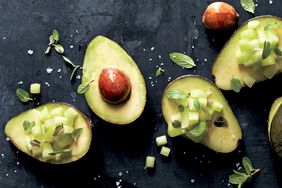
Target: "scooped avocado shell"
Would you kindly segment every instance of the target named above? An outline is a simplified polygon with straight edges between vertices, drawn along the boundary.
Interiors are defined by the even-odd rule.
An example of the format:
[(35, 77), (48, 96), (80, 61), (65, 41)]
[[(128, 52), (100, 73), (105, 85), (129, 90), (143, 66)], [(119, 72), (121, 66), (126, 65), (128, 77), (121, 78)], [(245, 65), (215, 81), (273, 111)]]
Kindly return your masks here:
[[(8, 121), (5, 127), (5, 134), (18, 149), (30, 156), (40, 161), (55, 164), (63, 164), (75, 161), (83, 157), (88, 151), (91, 143), (92, 135), (91, 131), (92, 123), (84, 114), (74, 107), (65, 103), (47, 103), (47, 104), (22, 112)], [(78, 131), (81, 133), (76, 135), (76, 141), (71, 138), (67, 141), (65, 137), (69, 137), (74, 130)], [(25, 127), (25, 121), (34, 122), (33, 127)], [(57, 154), (55, 153), (60, 149), (61, 153)], [(57, 141), (52, 142), (53, 138)], [(62, 135), (62, 139), (58, 138)], [(62, 147), (59, 146), (63, 143)]]
[(273, 149), (277, 154), (280, 157), (282, 157), (282, 104), (282, 97), (276, 99), (272, 105), (271, 108), (269, 115), (268, 122), (268, 134), (269, 140)]
[[(215, 61), (212, 69), (212, 73), (215, 77), (215, 83), (220, 89), (227, 90), (231, 90), (232, 88), (230, 83), (233, 77), (237, 78), (241, 81), (243, 86), (252, 87), (254, 83), (263, 81), (267, 79), (270, 79), (277, 74), (281, 72), (281, 57), (275, 54), (275, 50), (272, 51), (264, 60), (262, 56), (264, 43), (269, 41), (271, 45), (275, 44), (278, 46), (270, 46), (273, 48), (278, 47), (281, 51), (282, 47), (282, 22), (281, 18), (273, 16), (260, 16), (249, 20), (246, 23), (242, 24), (232, 36), (222, 49)], [(266, 29), (264, 28), (268, 25), (275, 25)]]
[[(136, 120), (140, 116), (144, 109), (146, 100), (146, 87), (144, 79), (138, 67), (134, 61), (118, 44), (111, 40), (103, 36), (96, 36), (89, 44), (85, 55), (83, 67), (82, 83), (88, 83), (93, 80), (93, 82), (90, 86), (88, 91), (85, 94), (86, 99), (88, 104), (94, 113), (104, 120), (111, 123), (118, 124), (128, 124)], [(129, 95), (125, 100), (118, 101), (118, 104), (113, 104), (109, 103), (101, 93), (99, 87), (99, 79), (103, 69), (117, 69), (123, 73), (129, 80), (131, 87)], [(115, 94), (115, 91), (111, 92)], [(109, 89), (108, 87), (105, 88)]]
[[(200, 137), (200, 143), (217, 152), (226, 153), (231, 152), (237, 148), (238, 142), (242, 137), (241, 129), (237, 120), (223, 95), (217, 87), (211, 82), (201, 77), (197, 76), (183, 76), (173, 81), (168, 85), (164, 91), (162, 99), (162, 110), (163, 116), (165, 120), (168, 125), (168, 135), (172, 137), (180, 135), (182, 130), (177, 128), (177, 129), (172, 125), (171, 118), (172, 116), (180, 111), (178, 107), (175, 102), (167, 97), (169, 91), (176, 90), (180, 90), (188, 92), (192, 90), (197, 90), (211, 93), (208, 100), (218, 101), (217, 102), (223, 105), (221, 106), (218, 105), (214, 107), (214, 109), (222, 112), (216, 113), (216, 115), (213, 115), (211, 120), (207, 117), (205, 117), (207, 126), (207, 131), (201, 139)], [(189, 139), (189, 134), (181, 134), (185, 137)], [(192, 141), (197, 142), (197, 139)], [(201, 119), (201, 113), (200, 116)]]

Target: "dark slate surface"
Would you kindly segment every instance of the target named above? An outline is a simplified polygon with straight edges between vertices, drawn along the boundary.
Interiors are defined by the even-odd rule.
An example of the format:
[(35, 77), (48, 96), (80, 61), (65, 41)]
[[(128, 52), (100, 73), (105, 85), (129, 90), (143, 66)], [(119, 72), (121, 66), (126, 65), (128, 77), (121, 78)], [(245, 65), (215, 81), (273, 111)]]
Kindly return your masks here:
[[(172, 156), (168, 159), (161, 158), (153, 138), (166, 133), (166, 126), (162, 117), (160, 105), (162, 91), (169, 81), (186, 74), (197, 74), (212, 79), (211, 68), (214, 59), (231, 33), (220, 34), (207, 32), (201, 22), (201, 16), (207, 5), (213, 1), (195, 0), (156, 0), (152, 1), (140, 0), (88, 0), (66, 1), (40, 1), (32, 0), (21, 1), (13, 0), (7, 1), (1, 0), (0, 5), (0, 87), (1, 130), (0, 135), (0, 187), (116, 187), (120, 185), (124, 187), (221, 187), (228, 187), (228, 176), (236, 166), (243, 156), (250, 156), (255, 166), (262, 168), (261, 173), (247, 185), (253, 187), (281, 187), (281, 166), (271, 151), (267, 138), (266, 122), (271, 103), (278, 97), (282, 95), (281, 86), (281, 76), (257, 85), (251, 89), (244, 89), (239, 95), (232, 92), (224, 92), (243, 129), (244, 140), (237, 151), (231, 154), (217, 154), (203, 147), (182, 139), (169, 139), (169, 145), (172, 150)], [(72, 85), (69, 81), (70, 69), (65, 66), (61, 56), (53, 52), (48, 58), (43, 53), (48, 43), (48, 37), (55, 27), (61, 32), (61, 42), (65, 48), (65, 55), (78, 64), (82, 64), (86, 46), (93, 37), (99, 34), (106, 35), (119, 43), (131, 54), (138, 64), (143, 74), (147, 84), (148, 96), (145, 112), (132, 126), (118, 127), (105, 123), (92, 113), (82, 95), (78, 96), (74, 92), (80, 82), (77, 78)], [(41, 163), (18, 151), (11, 143), (7, 141), (3, 131), (5, 124), (9, 119), (22, 111), (36, 106), (37, 102), (31, 102), (25, 105), (18, 101), (15, 95), (16, 88), (21, 87), (27, 90), (31, 82), (40, 82), (42, 86), (42, 95), (39, 101), (40, 105), (54, 100), (72, 103), (92, 118), (95, 124), (93, 131), (93, 141), (89, 153), (81, 160), (72, 164), (58, 166)], [(186, 52), (199, 62), (195, 70), (183, 70), (169, 61), (168, 54), (174, 51)], [(267, 0), (260, 0), (255, 15), (273, 14), (281, 17), (282, 3), (278, 0), (273, 0), (272, 4)], [(156, 155), (156, 169), (148, 173), (144, 169), (144, 159), (147, 154)], [(242, 10), (239, 1), (230, 1), (240, 14), (240, 24), (253, 16)], [(166, 71), (163, 77), (155, 78), (155, 67), (162, 64)], [(51, 74), (46, 73), (46, 67), (54, 68)], [(29, 49), (34, 51), (33, 55), (26, 55)], [(18, 81), (23, 81), (23, 85), (18, 85)], [(58, 68), (63, 71), (57, 73)]]

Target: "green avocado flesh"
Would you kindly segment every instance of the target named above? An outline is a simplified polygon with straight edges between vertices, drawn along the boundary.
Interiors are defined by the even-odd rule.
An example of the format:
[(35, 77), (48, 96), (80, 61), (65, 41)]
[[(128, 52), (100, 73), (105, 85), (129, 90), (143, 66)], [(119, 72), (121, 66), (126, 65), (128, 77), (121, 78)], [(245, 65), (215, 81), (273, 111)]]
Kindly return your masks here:
[(272, 105), (271, 108), (269, 115), (268, 122), (268, 134), (269, 140), (273, 149), (277, 153), (279, 157), (282, 157), (282, 104), (282, 97), (276, 99)]
[[(252, 87), (254, 83), (263, 81), (267, 79), (270, 79), (277, 74), (281, 72), (282, 68), (282, 56), (277, 53), (275, 49), (279, 49), (281, 52), (282, 46), (282, 22), (280, 18), (272, 16), (260, 16), (252, 19), (243, 24), (233, 35), (223, 48), (216, 59), (212, 69), (212, 73), (215, 77), (215, 82), (218, 87), (224, 90), (232, 90), (231, 81), (233, 77), (238, 78), (244, 86)], [(266, 52), (265, 48), (268, 41), (270, 45), (270, 54), (263, 58), (263, 52)]]
[[(89, 44), (86, 52), (83, 66), (83, 70), (82, 83), (88, 83), (93, 80), (93, 82), (90, 86), (88, 91), (85, 94), (86, 99), (88, 104), (94, 113), (96, 113), (99, 117), (108, 122), (116, 124), (128, 124), (136, 120), (142, 113), (144, 109), (146, 101), (146, 87), (144, 79), (138, 67), (134, 61), (118, 44), (111, 40), (103, 36), (97, 36)], [(98, 81), (102, 70), (111, 67), (116, 68), (123, 72), (129, 78), (131, 85), (131, 91), (130, 95), (128, 99), (122, 103), (118, 104), (111, 104), (104, 101), (99, 91)]]
[[(162, 101), (162, 110), (163, 116), (168, 126), (168, 135), (171, 137), (179, 136), (181, 135), (197, 143), (200, 143), (217, 152), (226, 153), (234, 151), (238, 144), (238, 140), (242, 139), (242, 134), (240, 126), (237, 120), (223, 95), (212, 82), (198, 76), (182, 76), (169, 84), (164, 91)], [(172, 97), (180, 97), (182, 94), (175, 95), (176, 91), (185, 93), (186, 97), (179, 100), (172, 99)]]
[(88, 152), (92, 137), (91, 128), (92, 124), (90, 120), (85, 117), (80, 111), (72, 106), (65, 103), (50, 103), (25, 111), (14, 117), (8, 121), (5, 127), (5, 134), (7, 135), (17, 148), (34, 158), (40, 161), (56, 164), (63, 164), (72, 162), (77, 160), (84, 156)]

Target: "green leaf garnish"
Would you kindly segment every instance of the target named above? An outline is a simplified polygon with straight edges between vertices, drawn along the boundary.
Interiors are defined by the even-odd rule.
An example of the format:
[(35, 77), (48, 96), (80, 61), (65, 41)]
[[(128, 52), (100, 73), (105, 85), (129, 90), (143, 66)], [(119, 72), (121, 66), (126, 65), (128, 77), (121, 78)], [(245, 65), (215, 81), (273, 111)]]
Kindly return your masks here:
[(173, 99), (175, 100), (179, 99), (183, 99), (189, 96), (190, 95), (185, 92), (180, 90), (171, 90), (167, 92), (167, 96), (169, 99)]
[(64, 56), (63, 57), (64, 61), (68, 64), (73, 68), (77, 67), (78, 66), (80, 65), (75, 65), (70, 59)]
[(51, 46), (48, 46), (45, 51), (44, 53), (47, 54), (49, 54), (51, 50)]
[(33, 147), (40, 147), (41, 142), (35, 139), (33, 140), (31, 140), (30, 143)]
[(175, 128), (180, 128), (181, 126), (181, 122), (177, 120), (173, 120), (175, 121), (172, 121), (172, 126)]
[(264, 29), (265, 31), (273, 29), (278, 27), (279, 25), (280, 27), (280, 24), (276, 22), (271, 22), (273, 23), (269, 23), (265, 25)]
[(239, 93), (242, 87), (242, 85), (241, 81), (237, 78), (235, 78), (234, 75), (230, 82), (232, 90), (238, 93)]
[(59, 151), (54, 151), (48, 154), (51, 155), (56, 155), (62, 153), (67, 153), (71, 151), (73, 149), (70, 148), (66, 148), (68, 149), (57, 150)]
[(195, 126), (189, 131), (190, 135), (191, 136), (195, 138), (197, 138), (201, 136), (205, 133), (207, 126), (205, 122), (201, 122), (199, 123)]
[(264, 60), (265, 59), (271, 54), (271, 50), (272, 50), (270, 46), (270, 42), (269, 41), (265, 41), (264, 44), (262, 55), (262, 59)]
[(158, 67), (158, 69), (156, 71), (155, 76), (158, 77), (164, 73), (166, 71), (160, 67)]
[(59, 125), (55, 128), (53, 135), (53, 136), (57, 136), (58, 134), (62, 132), (64, 127), (63, 128), (63, 124)]
[(59, 33), (55, 28), (52, 33), (52, 36), (55, 41), (56, 44), (59, 40)]
[(178, 108), (179, 112), (183, 112), (184, 110), (184, 106), (182, 105), (178, 105)]
[(275, 55), (282, 56), (282, 51), (277, 47), (273, 49), (275, 50), (273, 51), (277, 54)]
[(58, 44), (54, 44), (53, 46), (54, 46), (57, 53), (62, 54), (64, 53), (64, 49), (62, 45)]
[(88, 83), (83, 83), (79, 85), (77, 89), (77, 93), (80, 94), (86, 93), (89, 89), (89, 85), (95, 80), (93, 80)]
[(240, 0), (241, 6), (242, 6), (245, 11), (246, 9), (246, 11), (251, 13), (254, 14), (255, 9), (255, 5), (253, 0)]
[(25, 132), (29, 133), (33, 130), (32, 129), (35, 125), (35, 121), (29, 122), (31, 121), (25, 120), (23, 123), (23, 127), (25, 131)]
[(249, 158), (245, 157), (243, 157), (242, 162), (245, 169), (245, 174), (244, 172), (240, 172), (233, 170), (234, 174), (233, 174), (229, 176), (229, 183), (233, 184), (238, 185), (238, 188), (241, 188), (244, 183), (248, 181), (247, 180), (260, 171), (260, 169), (254, 169), (252, 164)]
[(196, 65), (191, 57), (188, 56), (184, 54), (176, 52), (172, 53), (170, 53), (169, 56), (172, 61), (176, 64), (182, 67), (183, 68), (192, 68), (196, 66)]
[(70, 81), (72, 81), (76, 72), (80, 66), (76, 66), (73, 70), (70, 77)]
[(200, 103), (198, 98), (196, 98), (195, 97), (194, 102), (193, 104), (195, 108), (198, 112), (200, 109)]
[(74, 130), (71, 134), (72, 140), (73, 138), (76, 142), (78, 136), (82, 133), (83, 128), (78, 128)]
[(29, 93), (26, 91), (20, 88), (19, 87), (16, 91), (16, 95), (20, 101), (25, 102), (32, 101), (33, 99), (29, 97)]

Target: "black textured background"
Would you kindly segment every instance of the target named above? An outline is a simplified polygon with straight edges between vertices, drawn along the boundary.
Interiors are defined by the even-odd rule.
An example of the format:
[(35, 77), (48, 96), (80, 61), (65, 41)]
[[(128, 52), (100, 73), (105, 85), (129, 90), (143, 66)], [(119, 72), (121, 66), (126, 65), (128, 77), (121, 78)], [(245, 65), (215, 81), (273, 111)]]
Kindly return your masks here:
[[(162, 158), (154, 142), (155, 137), (166, 133), (166, 126), (162, 117), (160, 103), (162, 92), (169, 81), (186, 74), (196, 74), (212, 79), (211, 70), (212, 64), (216, 56), (231, 33), (212, 33), (205, 30), (201, 22), (201, 17), (207, 5), (214, 1), (196, 0), (79, 0), (74, 1), (0, 0), (0, 121), (1, 128), (0, 137), (0, 187), (119, 187), (158, 187), (162, 188), (179, 187), (228, 187), (228, 175), (232, 174), (232, 169), (237, 169), (243, 155), (250, 157), (256, 167), (261, 168), (261, 173), (247, 185), (251, 187), (281, 187), (281, 166), (271, 151), (267, 138), (267, 118), (269, 109), (274, 99), (282, 95), (281, 85), (282, 77), (278, 76), (272, 80), (255, 85), (252, 89), (243, 89), (241, 93), (223, 92), (242, 126), (244, 139), (238, 150), (231, 154), (217, 154), (201, 146), (180, 138), (169, 139), (169, 146), (172, 150), (172, 154), (169, 159)], [(82, 64), (86, 46), (92, 38), (99, 34), (107, 36), (118, 42), (133, 56), (146, 80), (148, 94), (146, 107), (142, 116), (131, 125), (122, 127), (107, 124), (94, 115), (87, 105), (83, 95), (76, 95), (75, 90), (80, 82), (77, 78), (73, 84), (69, 82), (70, 69), (66, 67), (61, 56), (53, 52), (47, 58), (44, 53), (48, 43), (48, 37), (54, 28), (58, 29), (61, 35), (61, 43), (65, 48), (65, 55), (77, 64)], [(9, 119), (22, 111), (36, 106), (38, 102), (30, 102), (25, 105), (16, 98), (15, 91), (19, 86), (27, 90), (32, 82), (40, 82), (42, 86), (42, 93), (39, 104), (55, 101), (59, 101), (71, 103), (90, 116), (96, 126), (93, 130), (93, 140), (89, 153), (82, 159), (72, 164), (56, 166), (39, 162), (18, 151), (6, 138), (4, 134), (4, 126)], [(185, 52), (193, 57), (198, 66), (193, 70), (184, 70), (169, 61), (168, 54), (174, 51)], [(255, 15), (261, 15), (268, 14), (281, 16), (282, 5), (280, 0), (257, 0), (258, 4)], [(145, 172), (144, 167), (145, 156), (149, 154), (156, 156), (156, 168), (151, 172)], [(228, 0), (240, 14), (239, 24), (252, 17), (240, 7), (239, 0), (234, 1)], [(155, 79), (155, 70), (162, 63), (166, 73), (162, 76)], [(51, 74), (46, 73), (46, 67), (54, 68)], [(26, 54), (29, 49), (34, 51), (33, 55)], [(18, 85), (19, 81), (23, 81), (23, 85)], [(57, 73), (58, 68), (63, 71)]]

